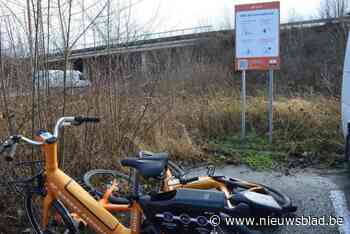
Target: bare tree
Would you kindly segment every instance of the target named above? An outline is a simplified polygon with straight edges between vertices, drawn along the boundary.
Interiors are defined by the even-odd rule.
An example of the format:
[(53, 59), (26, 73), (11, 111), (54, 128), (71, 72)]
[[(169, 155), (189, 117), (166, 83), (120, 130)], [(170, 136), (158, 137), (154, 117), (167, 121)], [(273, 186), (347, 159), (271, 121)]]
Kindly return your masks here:
[(323, 18), (332, 18), (345, 17), (349, 10), (349, 1), (347, 0), (323, 0), (321, 1), (320, 10), (320, 16)]
[[(142, 38), (142, 32), (152, 29), (158, 23), (156, 19), (157, 11), (148, 22), (141, 24), (135, 16), (133, 10), (143, 0), (106, 0), (101, 4), (86, 6), (83, 0), (27, 0), (26, 5), (22, 8), (26, 10), (25, 19), (18, 20), (18, 24), (22, 23), (25, 34), (21, 35), (26, 39), (19, 40), (26, 44), (28, 60), (23, 60), (28, 63), (28, 70), (22, 69), (25, 75), (19, 77), (31, 78), (31, 106), (22, 111), (29, 110), (31, 121), (32, 134), (39, 127), (46, 128), (50, 127), (50, 122), (61, 114), (72, 113), (72, 106), (79, 102), (78, 110), (82, 110), (86, 106), (88, 114), (90, 110), (111, 120), (108, 127), (111, 133), (108, 137), (106, 145), (111, 147), (109, 152), (116, 156), (120, 155), (126, 150), (124, 146), (129, 140), (133, 140), (143, 134), (144, 127), (148, 129), (149, 114), (155, 101), (154, 97), (160, 76), (151, 77), (155, 74), (143, 72), (141, 80), (131, 78), (136, 74), (132, 70), (138, 66), (133, 54), (113, 54), (115, 48), (128, 46), (129, 43)], [(105, 39), (105, 48), (108, 52), (106, 56), (88, 69), (91, 73), (91, 79), (94, 83), (94, 76), (98, 77), (95, 86), (82, 96), (77, 97), (68, 92), (67, 82), (68, 76), (67, 70), (71, 69), (71, 54), (75, 47), (82, 39), (91, 41), (91, 37), (84, 35), (97, 29), (100, 37)], [(58, 66), (64, 70), (63, 91), (50, 88), (48, 80), (45, 90), (39, 89), (39, 82), (34, 81), (36, 73), (50, 69), (54, 65), (49, 63), (49, 58), (52, 54), (52, 49), (59, 49), (62, 57), (62, 64)], [(71, 139), (65, 141), (60, 141), (60, 157), (62, 166), (64, 166), (64, 151), (71, 153), (69, 146)], [(1, 78), (2, 86), (2, 97), (3, 103), (8, 103), (7, 79)], [(8, 27), (6, 36), (10, 38), (15, 30)], [(85, 10), (84, 17), (80, 17), (79, 9)], [(11, 45), (15, 51), (17, 47), (13, 38)], [(100, 80), (105, 80), (108, 85), (99, 85)], [(152, 115), (152, 118), (158, 119), (162, 116)], [(12, 12), (13, 17), (18, 17), (15, 12)], [(85, 28), (81, 28), (81, 19)], [(12, 28), (17, 24), (10, 24)], [(135, 99), (139, 100), (136, 106)], [(138, 88), (136, 84), (141, 84)], [(88, 64), (87, 60), (84, 65)]]
[[(350, 22), (347, 16), (349, 9), (349, 0), (323, 0), (320, 5), (319, 13), (321, 18), (333, 20), (332, 23), (328, 24), (328, 28), (330, 41), (330, 45), (335, 47), (333, 50), (335, 54), (335, 61), (325, 61), (321, 73), (321, 79), (323, 83), (332, 94), (338, 93), (340, 85), (340, 79), (342, 72), (343, 63), (347, 38), (350, 27)], [(330, 67), (335, 66), (334, 70)], [(330, 72), (332, 70), (335, 72)]]

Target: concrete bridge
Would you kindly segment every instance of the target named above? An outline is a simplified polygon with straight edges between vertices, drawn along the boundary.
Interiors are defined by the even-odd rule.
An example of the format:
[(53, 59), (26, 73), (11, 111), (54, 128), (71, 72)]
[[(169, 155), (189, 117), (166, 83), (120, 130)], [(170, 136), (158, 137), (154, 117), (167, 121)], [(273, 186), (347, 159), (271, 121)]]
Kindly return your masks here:
[[(69, 57), (69, 60), (71, 64), (71, 68), (78, 70), (82, 72), (86, 72), (86, 61), (93, 59), (104, 60), (106, 57), (120, 55), (131, 54), (135, 57), (139, 57), (139, 63), (144, 69), (150, 62), (150, 57), (148, 53), (161, 50), (170, 50), (176, 48), (181, 48), (192, 47), (207, 39), (212, 26), (201, 26), (203, 27), (189, 28), (149, 34), (146, 34), (139, 36), (140, 39), (133, 40), (129, 42), (119, 42), (126, 40), (120, 39), (116, 41), (112, 40), (111, 41), (109, 46), (103, 42), (99, 42), (88, 45), (84, 45), (77, 49), (73, 49)], [(56, 68), (61, 66), (64, 59), (63, 53), (57, 50), (49, 54), (48, 61), (51, 66)]]
[[(86, 73), (85, 64), (90, 59), (104, 60), (107, 56), (115, 56), (119, 55), (132, 54), (138, 58), (139, 64), (142, 68), (146, 68), (148, 64), (152, 63), (150, 53), (154, 53), (163, 50), (170, 50), (178, 48), (184, 48), (195, 47), (204, 43), (207, 43), (211, 39), (220, 37), (220, 39), (226, 38), (233, 42), (234, 30), (212, 31), (211, 26), (204, 26), (202, 27), (183, 29), (144, 35), (141, 39), (123, 43), (119, 40), (115, 42), (113, 39), (108, 47), (104, 42), (93, 45), (84, 45), (80, 48), (74, 49), (69, 57), (71, 63), (71, 67)], [(293, 22), (281, 24), (281, 32), (293, 28), (309, 28), (324, 27), (329, 25), (333, 25), (346, 22), (348, 24), (350, 21), (350, 17), (343, 17), (341, 18), (336, 18), (312, 20)], [(64, 58), (62, 52), (51, 53), (47, 61), (54, 66), (63, 62)]]

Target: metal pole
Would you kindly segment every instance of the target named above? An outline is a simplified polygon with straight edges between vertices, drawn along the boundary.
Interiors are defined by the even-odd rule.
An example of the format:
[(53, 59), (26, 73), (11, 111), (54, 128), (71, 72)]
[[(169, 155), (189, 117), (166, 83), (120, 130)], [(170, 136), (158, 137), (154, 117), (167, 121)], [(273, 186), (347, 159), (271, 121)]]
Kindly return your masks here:
[(246, 137), (246, 70), (242, 70), (242, 82), (241, 99), (241, 140), (244, 141)]
[(269, 141), (270, 145), (272, 143), (273, 135), (273, 105), (274, 97), (273, 93), (274, 91), (273, 89), (274, 71), (275, 70), (271, 69), (269, 71), (269, 108), (268, 106), (269, 112)]

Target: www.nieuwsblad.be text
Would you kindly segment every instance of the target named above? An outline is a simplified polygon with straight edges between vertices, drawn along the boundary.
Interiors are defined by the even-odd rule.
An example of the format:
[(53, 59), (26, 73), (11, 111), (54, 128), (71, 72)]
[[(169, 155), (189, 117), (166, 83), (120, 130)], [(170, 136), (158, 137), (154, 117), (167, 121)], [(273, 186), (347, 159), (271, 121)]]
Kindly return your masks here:
[(308, 216), (290, 217), (275, 217), (253, 218), (246, 218), (228, 217), (222, 218), (215, 215), (210, 218), (210, 224), (215, 227), (220, 225), (233, 226), (238, 226), (242, 225), (249, 226), (338, 226), (344, 224), (344, 218), (340, 217), (329, 216), (315, 217)]

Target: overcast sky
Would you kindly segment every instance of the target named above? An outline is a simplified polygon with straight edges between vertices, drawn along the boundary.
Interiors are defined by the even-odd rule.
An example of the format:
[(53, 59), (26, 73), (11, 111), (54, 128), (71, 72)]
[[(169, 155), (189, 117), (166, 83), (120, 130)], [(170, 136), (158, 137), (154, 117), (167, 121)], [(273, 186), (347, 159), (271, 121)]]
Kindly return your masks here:
[[(237, 4), (260, 2), (265, 2), (270, 0), (111, 0), (112, 4), (117, 4), (117, 2), (125, 2), (123, 3), (142, 1), (133, 10), (133, 14), (139, 23), (146, 23), (151, 20), (156, 15), (157, 22), (156, 26), (151, 30), (159, 31), (208, 25), (212, 25), (215, 27), (225, 27), (229, 24), (233, 25), (234, 15), (234, 6)], [(281, 4), (281, 21), (285, 22), (291, 19), (296, 20), (317, 18), (321, 0), (280, 0)], [(108, 0), (72, 0), (75, 11), (81, 11), (82, 2), (85, 2), (86, 7), (93, 5), (99, 8), (105, 4)], [(7, 0), (8, 7), (16, 10), (20, 16), (24, 14), (26, 5), (24, 0)], [(10, 14), (3, 3), (1, 7), (3, 14)], [(48, 1), (42, 0), (44, 6)]]
[[(233, 24), (234, 12), (234, 8), (235, 4), (262, 2), (266, 2), (266, 0), (145, 0), (138, 8), (138, 15), (146, 19), (159, 8), (158, 18), (162, 21), (161, 29), (183, 28), (190, 27), (195, 27), (201, 25), (213, 25), (217, 28), (230, 22)], [(285, 22), (292, 18), (301, 19), (308, 19), (317, 17), (321, 0), (280, 0), (281, 4), (281, 21)]]
[[(161, 32), (179, 29), (196, 27), (201, 26), (212, 26), (212, 30), (225, 29), (231, 28), (234, 23), (234, 9), (236, 4), (264, 2), (269, 0), (110, 0), (114, 7), (120, 3), (125, 6), (140, 1), (140, 3), (133, 7), (131, 12), (135, 30), (140, 34), (147, 33)], [(92, 27), (77, 41), (80, 43), (92, 43), (95, 33), (92, 28), (102, 28), (98, 32), (97, 36), (105, 37), (106, 19), (106, 8), (104, 8), (108, 0), (72, 0), (73, 4), (72, 33), (72, 38), (76, 38), (98, 13), (101, 9), (105, 9), (99, 19), (102, 22), (96, 22), (97, 27)], [(281, 6), (281, 22), (304, 20), (319, 17), (320, 3), (325, 0), (280, 0)], [(0, 8), (2, 15), (10, 14), (16, 17), (12, 17), (15, 22), (22, 21), (22, 25), (28, 25), (24, 23), (26, 8), (26, 0), (6, 0), (1, 2)], [(54, 40), (60, 43), (60, 29), (58, 21), (59, 20), (57, 8), (55, 12), (51, 11), (51, 24), (53, 28), (50, 32), (50, 40)], [(44, 15), (48, 13), (45, 7), (47, 0), (43, 0)], [(118, 17), (114, 17), (111, 23), (117, 25)], [(84, 4), (86, 9), (85, 18), (81, 12)], [(115, 37), (114, 32), (111, 32), (111, 38)], [(89, 22), (83, 24), (82, 18)], [(50, 2), (57, 2), (57, 0), (50, 0)], [(96, 38), (97, 41), (102, 40), (101, 38)], [(127, 13), (129, 11), (122, 11)]]

